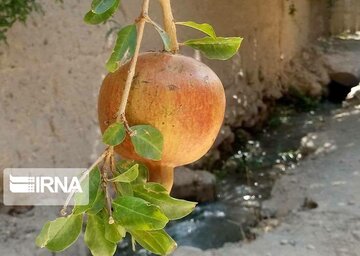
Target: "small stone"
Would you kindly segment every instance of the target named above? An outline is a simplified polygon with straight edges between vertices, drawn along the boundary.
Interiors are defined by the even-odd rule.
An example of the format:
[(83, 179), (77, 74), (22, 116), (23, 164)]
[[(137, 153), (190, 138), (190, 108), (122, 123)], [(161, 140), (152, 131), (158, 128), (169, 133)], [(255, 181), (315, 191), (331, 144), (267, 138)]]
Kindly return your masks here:
[(295, 246), (296, 246), (296, 241), (294, 240), (290, 240), (289, 243), (290, 245)]
[(348, 201), (348, 205), (351, 206), (355, 205), (355, 202), (353, 201)]
[(286, 245), (290, 242), (288, 240), (284, 239), (285, 240), (281, 240), (280, 243), (282, 245)]
[(302, 206), (303, 209), (305, 210), (309, 210), (316, 209), (318, 207), (318, 203), (315, 201), (309, 198), (305, 198), (304, 202)]
[(296, 178), (292, 178), (291, 177), (290, 182), (295, 184), (298, 183), (298, 179)]
[(360, 85), (353, 87), (348, 95), (347, 94), (346, 101), (343, 103), (344, 107), (348, 107), (358, 105), (360, 102)]
[(174, 186), (172, 190), (172, 195), (177, 198), (192, 200), (199, 202), (210, 202), (216, 200), (216, 177), (209, 172), (200, 170), (195, 171), (185, 167), (180, 167), (175, 170), (174, 177)]
[(311, 154), (315, 152), (317, 148), (316, 144), (315, 146), (315, 141), (317, 138), (317, 136), (311, 133), (301, 139), (300, 151), (301, 153), (302, 154), (306, 156)]
[(174, 253), (173, 255), (176, 256), (189, 256), (202, 255), (202, 250), (201, 250), (197, 248), (186, 246), (180, 246)]
[(315, 246), (311, 244), (308, 244), (306, 248), (309, 250), (315, 250)]

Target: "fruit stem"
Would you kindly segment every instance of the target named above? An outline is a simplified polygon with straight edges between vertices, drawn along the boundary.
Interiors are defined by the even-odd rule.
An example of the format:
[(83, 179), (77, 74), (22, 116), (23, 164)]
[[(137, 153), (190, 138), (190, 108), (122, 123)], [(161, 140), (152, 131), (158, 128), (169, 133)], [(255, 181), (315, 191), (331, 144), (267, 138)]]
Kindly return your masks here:
[(179, 50), (179, 44), (177, 39), (177, 35), (176, 26), (173, 15), (171, 5), (171, 0), (159, 0), (163, 11), (164, 28), (165, 30), (168, 34), (170, 38), (171, 44), (170, 48), (172, 53), (177, 53)]
[(150, 174), (149, 180), (150, 182), (154, 182), (159, 183), (165, 187), (170, 194), (173, 185), (174, 177), (174, 167), (170, 166), (165, 166), (154, 164), (146, 164), (149, 169), (149, 176)]
[(117, 122), (123, 122), (125, 119), (125, 115), (126, 107), (130, 92), (131, 87), (135, 73), (135, 71), (139, 54), (142, 40), (143, 39), (144, 29), (146, 22), (146, 17), (148, 16), (149, 4), (149, 0), (144, 0), (143, 2), (141, 15), (140, 16), (136, 21), (138, 25), (137, 40), (134, 56), (133, 57), (130, 64), (130, 67), (125, 85), (125, 86), (121, 101), (117, 115)]

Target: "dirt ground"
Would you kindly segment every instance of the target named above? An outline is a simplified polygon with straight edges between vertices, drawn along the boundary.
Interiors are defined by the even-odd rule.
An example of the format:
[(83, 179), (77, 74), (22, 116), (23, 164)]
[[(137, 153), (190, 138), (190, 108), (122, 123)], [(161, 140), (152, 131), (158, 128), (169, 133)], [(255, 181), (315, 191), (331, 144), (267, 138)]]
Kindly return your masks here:
[[(311, 155), (305, 160), (289, 175), (284, 176), (277, 181), (272, 192), (272, 199), (264, 204), (264, 208), (271, 212), (275, 213), (276, 219), (264, 220), (263, 225), (264, 232), (254, 241), (249, 243), (228, 244), (223, 248), (204, 252), (194, 248), (179, 248), (175, 255), (200, 256), (231, 256), (235, 255), (260, 256), (360, 256), (360, 250), (360, 121), (360, 105), (359, 107), (334, 112), (331, 118), (325, 119), (323, 128), (313, 135), (318, 138), (317, 155)], [(280, 225), (273, 229), (272, 225)]]

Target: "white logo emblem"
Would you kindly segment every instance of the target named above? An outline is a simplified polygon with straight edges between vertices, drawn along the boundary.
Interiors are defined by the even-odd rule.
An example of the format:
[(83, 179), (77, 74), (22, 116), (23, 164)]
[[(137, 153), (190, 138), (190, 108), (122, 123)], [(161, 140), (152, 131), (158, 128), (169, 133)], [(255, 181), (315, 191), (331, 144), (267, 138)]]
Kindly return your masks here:
[(35, 192), (35, 177), (29, 177), (23, 176), (15, 177), (11, 175), (10, 176), (10, 191), (13, 193), (31, 193)]
[(53, 193), (58, 193), (60, 189), (64, 193), (69, 193), (73, 191), (82, 193), (83, 192), (79, 181), (77, 177), (73, 177), (69, 183), (67, 176), (62, 179), (58, 177), (46, 177), (24, 176), (14, 176), (10, 175), (10, 191), (13, 193), (44, 193), (48, 192)]

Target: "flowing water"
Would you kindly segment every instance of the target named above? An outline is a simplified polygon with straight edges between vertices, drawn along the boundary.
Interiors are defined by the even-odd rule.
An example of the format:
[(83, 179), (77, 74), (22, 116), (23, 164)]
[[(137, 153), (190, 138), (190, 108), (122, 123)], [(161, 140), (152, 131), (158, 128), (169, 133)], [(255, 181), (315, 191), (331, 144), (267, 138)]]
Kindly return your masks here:
[[(224, 161), (221, 173), (223, 177), (218, 179), (218, 198), (216, 202), (199, 205), (193, 213), (184, 219), (170, 223), (167, 228), (168, 233), (177, 241), (178, 245), (185, 245), (205, 249), (222, 247), (225, 243), (234, 242), (246, 239), (255, 239), (255, 234), (251, 231), (261, 219), (261, 203), (270, 197), (271, 190), (276, 178), (285, 173), (290, 169), (294, 168), (302, 157), (298, 150), (301, 138), (310, 132), (318, 131), (322, 126), (325, 116), (339, 106), (329, 103), (322, 103), (315, 110), (308, 112), (295, 113), (293, 109), (285, 108), (280, 111), (278, 115), (270, 120), (271, 127), (267, 128), (255, 135), (252, 139), (238, 146), (237, 152)], [(143, 249), (134, 254), (131, 249), (131, 243), (129, 238), (119, 246), (118, 255), (151, 255)]]

